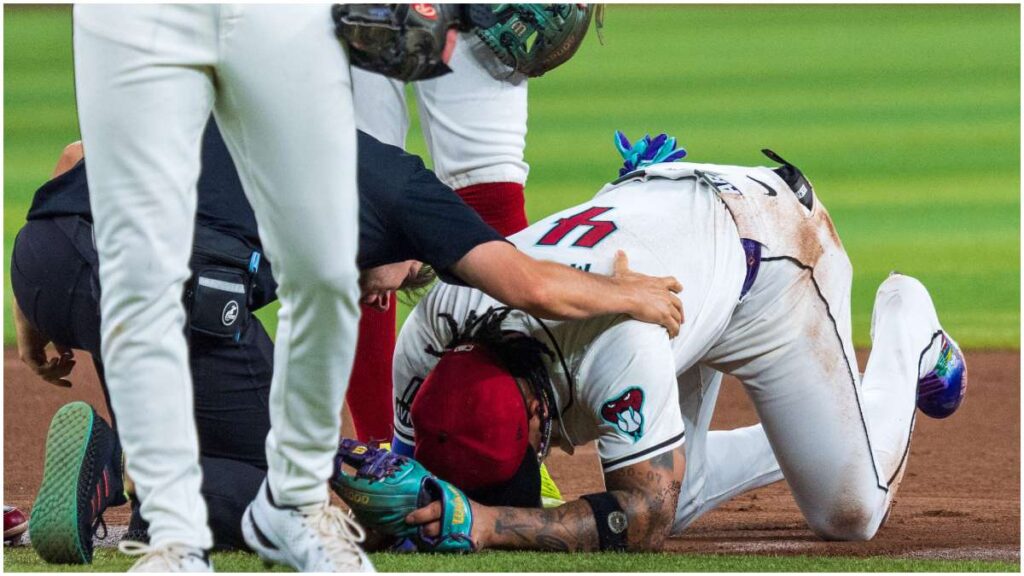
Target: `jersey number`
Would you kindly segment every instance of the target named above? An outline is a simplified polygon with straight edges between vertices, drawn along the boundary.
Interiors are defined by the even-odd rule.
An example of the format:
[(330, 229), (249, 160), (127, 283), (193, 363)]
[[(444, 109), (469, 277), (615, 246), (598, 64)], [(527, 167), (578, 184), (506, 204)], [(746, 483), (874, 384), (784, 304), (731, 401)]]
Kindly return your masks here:
[(579, 227), (589, 227), (590, 229), (579, 237), (572, 245), (579, 247), (592, 248), (612, 233), (618, 229), (614, 221), (594, 220), (592, 219), (611, 210), (611, 207), (593, 207), (575, 215), (565, 218), (559, 219), (555, 226), (538, 241), (537, 245), (552, 246), (557, 245), (568, 235)]

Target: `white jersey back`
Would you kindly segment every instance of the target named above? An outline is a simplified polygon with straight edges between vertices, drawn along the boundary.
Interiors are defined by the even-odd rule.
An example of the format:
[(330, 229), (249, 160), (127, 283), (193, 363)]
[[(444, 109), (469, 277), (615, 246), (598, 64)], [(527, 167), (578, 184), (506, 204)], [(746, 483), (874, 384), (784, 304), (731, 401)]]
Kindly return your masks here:
[[(525, 332), (547, 344), (556, 354), (549, 367), (561, 417), (562, 447), (568, 449), (595, 439), (606, 472), (652, 457), (683, 443), (683, 425), (679, 410), (676, 377), (700, 359), (723, 331), (738, 300), (746, 272), (745, 257), (734, 221), (713, 188), (692, 177), (679, 178), (635, 179), (606, 187), (590, 201), (550, 216), (509, 238), (519, 249), (535, 258), (559, 262), (593, 273), (610, 275), (617, 250), (626, 251), (632, 270), (655, 276), (675, 276), (684, 286), (681, 296), (686, 318), (678, 337), (670, 341), (664, 328), (617, 316), (565, 322), (541, 321), (517, 310), (505, 321), (505, 328)], [(478, 313), (501, 304), (478, 290), (440, 283), (418, 304), (402, 328), (395, 359), (396, 433), (410, 443), (415, 439), (407, 409), (420, 383), (436, 362), (436, 358), (422, 351), (429, 345), (441, 350), (451, 337), (447, 324), (437, 316), (446, 312), (461, 324), (472, 310)]]

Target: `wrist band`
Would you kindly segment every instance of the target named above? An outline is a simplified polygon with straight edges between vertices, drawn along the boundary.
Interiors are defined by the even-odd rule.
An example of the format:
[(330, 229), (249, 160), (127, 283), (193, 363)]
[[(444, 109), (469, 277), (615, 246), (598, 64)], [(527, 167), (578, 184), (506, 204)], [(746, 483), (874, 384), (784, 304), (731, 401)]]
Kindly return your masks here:
[(615, 497), (607, 492), (581, 496), (582, 500), (586, 501), (591, 508), (595, 518), (599, 537), (599, 546), (602, 551), (627, 551), (628, 519)]

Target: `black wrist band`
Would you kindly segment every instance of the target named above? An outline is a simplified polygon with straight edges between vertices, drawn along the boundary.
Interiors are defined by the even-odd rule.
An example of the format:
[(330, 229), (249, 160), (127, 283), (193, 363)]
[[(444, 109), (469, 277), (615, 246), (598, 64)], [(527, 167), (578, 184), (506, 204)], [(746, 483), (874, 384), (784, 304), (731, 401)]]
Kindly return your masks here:
[(599, 537), (599, 546), (602, 551), (627, 551), (628, 519), (615, 497), (607, 492), (581, 496), (582, 500), (586, 501), (591, 508), (595, 518)]

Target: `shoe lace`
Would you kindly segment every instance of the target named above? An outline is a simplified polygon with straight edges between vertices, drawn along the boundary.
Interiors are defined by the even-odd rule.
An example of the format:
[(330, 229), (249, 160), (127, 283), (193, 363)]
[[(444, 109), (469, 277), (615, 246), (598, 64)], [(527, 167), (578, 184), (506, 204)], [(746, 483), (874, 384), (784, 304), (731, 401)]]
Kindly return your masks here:
[(126, 540), (122, 540), (118, 545), (119, 551), (130, 556), (141, 556), (139, 563), (142, 563), (159, 558), (167, 565), (173, 566), (189, 556), (195, 556), (195, 549), (186, 545), (177, 543), (170, 543), (158, 547), (154, 547), (142, 542)]
[[(102, 515), (98, 515), (92, 525), (91, 529), (94, 536), (100, 539), (105, 539), (108, 535), (108, 529), (104, 519)], [(102, 537), (100, 534), (100, 529), (102, 529)]]
[(364, 529), (352, 518), (347, 515), (339, 508), (327, 504), (298, 509), (311, 527), (322, 548), (333, 561), (340, 566), (353, 565), (361, 565), (362, 561), (359, 544), (365, 541), (366, 535)]

